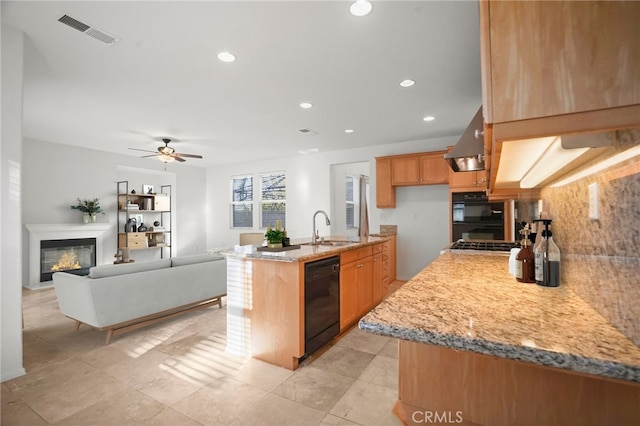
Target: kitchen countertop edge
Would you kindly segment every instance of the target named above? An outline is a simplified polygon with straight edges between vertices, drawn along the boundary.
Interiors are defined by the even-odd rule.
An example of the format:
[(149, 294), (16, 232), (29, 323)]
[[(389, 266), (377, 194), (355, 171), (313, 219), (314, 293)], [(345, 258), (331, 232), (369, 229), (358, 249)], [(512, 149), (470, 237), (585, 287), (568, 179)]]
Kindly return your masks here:
[[(471, 256), (448, 252), (443, 254), (361, 319), (358, 325), (363, 331), (413, 342), (429, 344), (547, 367), (638, 384), (640, 380), (640, 349), (624, 336), (586, 303), (566, 287), (561, 290), (565, 296), (557, 295), (578, 304), (578, 312), (589, 316), (575, 319), (602, 326), (604, 340), (597, 340), (585, 349), (572, 350), (572, 343), (567, 342), (567, 351), (556, 351), (547, 347), (522, 343), (526, 340), (545, 342), (545, 335), (538, 335), (536, 330), (526, 325), (521, 329), (515, 328), (510, 324), (490, 326), (485, 336), (478, 336), (474, 325), (474, 333), (467, 335), (470, 329), (456, 327), (461, 318), (467, 318), (468, 303), (482, 303), (483, 298), (498, 297), (490, 290), (504, 291), (504, 286), (513, 284), (511, 300), (531, 297), (531, 291), (558, 291), (517, 284), (511, 276), (500, 271), (492, 273), (484, 285), (464, 283), (467, 279), (460, 281), (462, 275), (454, 273), (453, 279), (449, 274), (454, 270), (441, 267), (468, 268), (475, 259), (485, 265), (506, 265), (505, 257), (478, 254)], [(495, 320), (485, 307), (473, 313), (482, 316), (473, 318), (477, 324), (487, 324)], [(444, 296), (459, 302), (442, 306)], [(606, 348), (607, 356), (599, 355), (601, 345)], [(554, 339), (565, 339), (560, 331)], [(502, 326), (507, 335), (501, 335)], [(563, 307), (559, 306), (555, 311), (562, 311)], [(570, 321), (564, 327), (571, 327)], [(615, 339), (621, 339), (618, 344)]]

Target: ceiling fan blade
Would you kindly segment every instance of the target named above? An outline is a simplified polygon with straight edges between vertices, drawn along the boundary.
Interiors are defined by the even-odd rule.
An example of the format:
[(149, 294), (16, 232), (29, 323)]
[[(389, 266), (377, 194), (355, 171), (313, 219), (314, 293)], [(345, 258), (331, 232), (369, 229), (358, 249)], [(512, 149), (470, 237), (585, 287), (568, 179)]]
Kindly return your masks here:
[(127, 148), (130, 150), (134, 150), (146, 152), (157, 152), (155, 151), (147, 150), (143, 149), (133, 148)]
[(139, 158), (146, 158), (159, 156), (156, 154), (153, 154), (149, 155), (142, 156)]
[(200, 155), (189, 154), (181, 153), (173, 153), (174, 156), (179, 156), (187, 158), (194, 158), (201, 159), (204, 158)]
[(186, 160), (182, 158), (175, 155), (172, 155), (173, 158), (179, 162), (185, 162)]

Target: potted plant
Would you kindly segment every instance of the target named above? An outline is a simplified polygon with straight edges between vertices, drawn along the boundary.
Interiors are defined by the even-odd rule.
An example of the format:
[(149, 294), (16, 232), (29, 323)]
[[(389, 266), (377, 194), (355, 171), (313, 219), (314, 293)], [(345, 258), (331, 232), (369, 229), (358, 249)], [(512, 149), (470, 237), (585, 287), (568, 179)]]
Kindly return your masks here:
[(285, 235), (284, 230), (278, 228), (274, 229), (268, 226), (265, 236), (269, 247), (274, 248), (278, 247), (282, 247), (282, 241)]
[(79, 198), (77, 198), (77, 204), (69, 207), (75, 210), (79, 210), (84, 213), (83, 219), (85, 224), (88, 223), (95, 223), (97, 220), (97, 213), (105, 214), (104, 210), (100, 206), (98, 197), (92, 200), (82, 200)]

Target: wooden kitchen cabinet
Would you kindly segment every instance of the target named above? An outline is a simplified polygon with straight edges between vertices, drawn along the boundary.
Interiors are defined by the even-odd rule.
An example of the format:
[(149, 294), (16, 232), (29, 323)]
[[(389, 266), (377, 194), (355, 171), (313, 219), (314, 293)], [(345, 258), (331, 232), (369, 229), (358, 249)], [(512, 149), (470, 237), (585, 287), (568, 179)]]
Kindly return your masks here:
[(391, 182), (393, 186), (405, 186), (424, 185), (447, 184), (449, 179), (448, 170), (448, 166), (443, 157), (446, 151), (436, 151), (434, 152), (396, 156), (391, 158)]
[(341, 265), (340, 270), (340, 330), (343, 332), (381, 301), (382, 283), (382, 268), (383, 242), (372, 246), (367, 246), (362, 248), (341, 253), (340, 258)]
[[(480, 4), (481, 58), (484, 120), (489, 123), (504, 123), (549, 117), (556, 117), (550, 121), (537, 121), (531, 131), (536, 138), (536, 133), (573, 133), (606, 127), (610, 121), (614, 127), (623, 126), (624, 120), (637, 122), (640, 102), (640, 27), (638, 20), (640, 13), (640, 2), (628, 1), (600, 2), (496, 1), (481, 0)], [(496, 138), (504, 132), (499, 126), (495, 126)], [(572, 114), (590, 113), (581, 118)], [(509, 128), (508, 133), (518, 132)]]
[(396, 208), (396, 199), (395, 188), (393, 188), (391, 181), (391, 159), (387, 157), (387, 158), (382, 157), (380, 158), (376, 158), (376, 206), (379, 208)]
[(463, 172), (454, 172), (450, 170), (449, 186), (451, 191), (456, 192), (467, 192), (484, 191), (486, 188), (486, 184), (485, 171)]
[[(384, 255), (382, 251), (381, 253), (373, 254), (372, 259), (372, 277), (373, 305), (375, 305), (382, 301), (385, 292), (384, 289), (384, 283), (383, 278), (385, 273), (384, 269), (385, 265)], [(386, 263), (388, 264), (388, 260)]]

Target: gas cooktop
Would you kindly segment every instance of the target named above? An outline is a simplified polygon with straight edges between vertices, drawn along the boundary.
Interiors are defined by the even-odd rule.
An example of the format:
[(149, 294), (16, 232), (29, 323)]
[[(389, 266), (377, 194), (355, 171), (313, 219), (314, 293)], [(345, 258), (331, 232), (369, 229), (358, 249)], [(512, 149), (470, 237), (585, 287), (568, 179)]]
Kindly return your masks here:
[(450, 250), (472, 250), (495, 251), (502, 251), (509, 252), (512, 248), (519, 247), (520, 243), (516, 242), (498, 241), (468, 241), (460, 240), (455, 242), (450, 246)]

